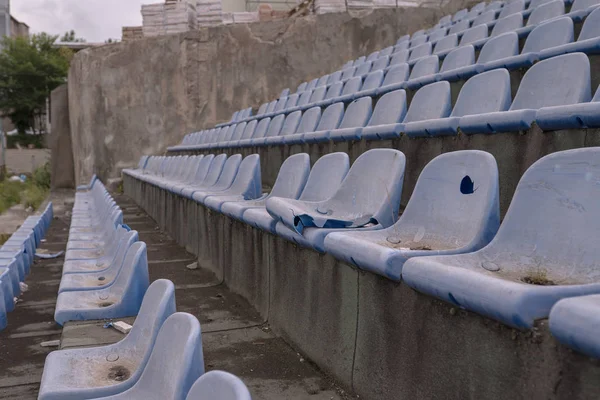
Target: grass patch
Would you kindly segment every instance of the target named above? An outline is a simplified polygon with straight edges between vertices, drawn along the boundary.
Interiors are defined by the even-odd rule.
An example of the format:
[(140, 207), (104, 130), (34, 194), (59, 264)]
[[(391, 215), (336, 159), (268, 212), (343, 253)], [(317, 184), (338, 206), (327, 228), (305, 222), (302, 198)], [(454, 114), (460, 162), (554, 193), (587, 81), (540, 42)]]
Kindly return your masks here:
[(2, 213), (11, 207), (17, 204), (23, 204), (26, 208), (31, 207), (35, 210), (37, 210), (48, 194), (50, 187), (50, 176), (49, 163), (36, 169), (30, 178), (29, 176), (25, 183), (6, 180), (0, 182), (0, 213)]
[(3, 245), (11, 236), (11, 234), (1, 233), (0, 234), (0, 245)]

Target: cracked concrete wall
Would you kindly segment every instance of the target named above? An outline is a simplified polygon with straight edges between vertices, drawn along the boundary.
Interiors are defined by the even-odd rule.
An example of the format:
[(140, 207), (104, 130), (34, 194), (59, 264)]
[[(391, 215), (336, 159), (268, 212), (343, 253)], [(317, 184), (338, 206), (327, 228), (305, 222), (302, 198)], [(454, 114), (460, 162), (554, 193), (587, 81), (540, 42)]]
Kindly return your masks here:
[(136, 165), (141, 155), (163, 153), (168, 146), (177, 144), (186, 133), (210, 127), (216, 123), (228, 120), (234, 110), (252, 106), (256, 110), (261, 103), (275, 99), (283, 88), (289, 87), (294, 90), (300, 83), (335, 71), (347, 61), (394, 44), (399, 36), (433, 25), (439, 18), (441, 12), (425, 8), (398, 9), (364, 11), (353, 16), (347, 13), (316, 15), (266, 23), (228, 25), (181, 34), (108, 45), (82, 51), (75, 56), (69, 74), (69, 107), (76, 180), (79, 185), (96, 172), (104, 180), (119, 177), (122, 169)]

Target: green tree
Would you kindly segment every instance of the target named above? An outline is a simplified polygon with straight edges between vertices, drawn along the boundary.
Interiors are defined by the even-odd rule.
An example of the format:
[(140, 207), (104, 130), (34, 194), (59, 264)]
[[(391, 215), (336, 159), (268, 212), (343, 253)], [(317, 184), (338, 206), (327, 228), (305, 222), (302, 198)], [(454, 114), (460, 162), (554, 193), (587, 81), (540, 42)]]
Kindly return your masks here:
[(83, 38), (77, 38), (76, 34), (74, 30), (72, 30), (67, 32), (62, 36), (61, 36), (59, 40), (60, 42), (71, 43), (84, 43), (87, 41)]
[(45, 108), (45, 102), (51, 91), (66, 82), (72, 52), (54, 46), (57, 37), (42, 33), (26, 37), (5, 37), (2, 41), (2, 51), (0, 55), (0, 111), (5, 116), (9, 117), (20, 133), (24, 133), (28, 128), (35, 126), (34, 122), (36, 117), (41, 117)]

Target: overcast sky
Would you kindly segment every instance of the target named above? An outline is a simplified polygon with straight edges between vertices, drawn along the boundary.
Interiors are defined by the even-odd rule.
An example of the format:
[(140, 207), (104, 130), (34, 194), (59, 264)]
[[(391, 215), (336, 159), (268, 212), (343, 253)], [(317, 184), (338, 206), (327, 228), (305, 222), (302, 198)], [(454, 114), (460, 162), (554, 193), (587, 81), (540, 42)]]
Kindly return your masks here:
[(89, 42), (104, 42), (107, 38), (121, 39), (121, 26), (132, 26), (141, 25), (141, 19), (140, 8), (141, 4), (149, 4), (163, 1), (157, 0), (11, 0), (11, 14), (20, 21), (27, 23), (30, 27), (31, 32), (47, 32), (53, 34), (61, 34), (69, 30), (74, 29), (79, 37), (85, 38)]

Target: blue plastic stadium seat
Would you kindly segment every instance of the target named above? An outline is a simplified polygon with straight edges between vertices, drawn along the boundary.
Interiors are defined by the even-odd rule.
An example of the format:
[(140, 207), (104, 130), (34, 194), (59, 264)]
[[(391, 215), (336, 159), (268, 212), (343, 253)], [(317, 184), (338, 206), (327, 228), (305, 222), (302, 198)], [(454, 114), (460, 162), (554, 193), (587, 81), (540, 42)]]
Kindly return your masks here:
[(246, 157), (240, 164), (238, 172), (230, 187), (225, 190), (217, 192), (210, 191), (198, 193), (194, 193), (193, 199), (216, 211), (220, 211), (220, 208), (224, 202), (229, 201), (251, 200), (259, 198), (262, 194), (262, 187), (260, 163), (260, 159), (258, 154), (253, 154)]
[(582, 20), (588, 16), (592, 12), (600, 6), (600, 2), (597, 0), (575, 0), (573, 3), (569, 12), (567, 15), (575, 21), (578, 22)]
[(522, 11), (522, 15), (526, 17), (530, 15), (536, 10), (543, 5), (553, 0), (530, 0), (530, 1), (526, 9)]
[(504, 3), (503, 1), (495, 0), (486, 5), (485, 9), (484, 7), (484, 12), (490, 11), (493, 10), (499, 10), (503, 7)]
[(344, 69), (342, 72), (341, 80), (344, 81), (345, 81), (353, 77), (356, 71), (357, 67), (351, 67)]
[(316, 78), (308, 82), (306, 89), (304, 90), (306, 91), (312, 91), (316, 86), (318, 82), (318, 78)]
[(434, 48), (432, 54), (436, 55), (441, 58), (457, 47), (458, 43), (458, 38), (457, 34), (451, 34), (441, 39), (436, 43)]
[[(389, 149), (374, 149), (361, 154), (352, 166), (337, 192), (328, 200), (317, 202), (272, 198), (267, 201), (267, 211), (276, 219), (280, 221), (276, 226), (277, 234), (302, 246), (310, 247), (320, 252), (324, 252), (324, 240), (327, 234), (338, 230), (359, 229), (381, 229), (393, 224), (397, 216), (401, 194), (405, 164), (405, 157), (400, 151)], [(380, 179), (372, 179), (375, 175)]]
[(448, 28), (443, 27), (445, 28), (438, 28), (434, 30), (429, 34), (428, 41), (429, 43), (434, 44), (438, 41), (446, 36), (448, 29)]
[(372, 69), (372, 71), (375, 71), (382, 70), (386, 69), (389, 64), (390, 60), (390, 56), (388, 55), (379, 58), (373, 62)]
[(251, 400), (251, 396), (249, 391), (245, 384), (236, 376), (223, 371), (213, 370), (202, 375), (192, 386), (185, 400)]
[(585, 102), (573, 104), (545, 107), (538, 110), (535, 118), (536, 122), (541, 129), (546, 130), (571, 129), (591, 128), (600, 127), (600, 87), (590, 102)]
[[(176, 182), (169, 186), (169, 190), (177, 194), (181, 195), (185, 189), (198, 184), (203, 181), (207, 175), (211, 165), (214, 160), (214, 154), (203, 156), (195, 170), (191, 170), (186, 179), (180, 182)], [(249, 122), (247, 129), (251, 125), (256, 125), (256, 120)]]
[[(561, 18), (552, 20), (537, 26), (529, 35), (526, 40), (521, 54), (488, 62), (483, 65), (484, 70), (488, 70), (502, 67), (512, 69), (526, 67), (530, 66), (540, 58), (539, 53), (545, 49), (566, 44), (572, 42), (574, 37), (573, 26), (573, 21), (566, 16)], [(545, 5), (550, 5), (550, 2)]]
[(264, 141), (264, 145), (274, 145), (283, 143), (282, 136), (295, 133), (300, 121), (302, 115), (302, 111), (296, 111), (287, 115), (280, 130), (271, 136), (268, 131)]
[(373, 61), (367, 61), (358, 67), (357, 67), (355, 71), (354, 76), (362, 76), (368, 74), (371, 70), (372, 65)]
[(381, 85), (384, 79), (384, 75), (383, 70), (378, 70), (368, 74), (365, 78), (360, 90), (353, 95), (354, 99), (361, 97), (368, 96), (374, 96)]
[(258, 110), (257, 112), (257, 116), (261, 116), (265, 113), (268, 106), (268, 103), (264, 103), (260, 105)]
[(129, 389), (121, 393), (105, 398), (115, 400), (119, 399), (128, 400), (148, 400), (150, 392), (152, 398), (161, 399), (184, 400), (196, 380), (204, 374), (204, 364), (200, 323), (192, 314), (182, 313), (173, 313), (164, 323), (160, 329), (148, 361), (137, 382)]
[(496, 37), (509, 32), (513, 32), (518, 29), (523, 27), (523, 18), (521, 14), (517, 13), (497, 20), (493, 28), (490, 37)]
[(296, 199), (301, 195), (310, 173), (310, 158), (308, 154), (304, 153), (298, 153), (287, 158), (280, 167), (276, 180), (270, 193), (254, 200), (225, 201), (221, 206), (220, 212), (231, 217), (241, 220), (245, 211), (252, 208), (264, 208), (267, 200), (273, 197)]
[(403, 90), (397, 90), (385, 94), (378, 100), (370, 120), (368, 124), (361, 130), (361, 137), (366, 140), (372, 140), (391, 139), (400, 137), (400, 133), (402, 130), (402, 121), (406, 114), (407, 107), (406, 92)]
[[(308, 104), (311, 104), (319, 102), (323, 100), (325, 96), (327, 90), (327, 86), (318, 86), (312, 93), (310, 98)], [(289, 110), (290, 109), (291, 109), (297, 105), (295, 103), (294, 106), (290, 106)]]
[(271, 122), (271, 117), (267, 117), (261, 119), (258, 123), (255, 129), (252, 134), (248, 136), (245, 133), (242, 137), (236, 144), (237, 147), (251, 146), (253, 144), (253, 140), (256, 139), (264, 138)]
[(340, 70), (338, 71), (333, 72), (335, 73), (330, 74), (329, 78), (327, 82), (328, 84), (332, 84), (339, 81), (341, 79), (342, 71)]
[(515, 32), (508, 32), (496, 37), (490, 38), (481, 49), (477, 62), (473, 69), (479, 72), (483, 71), (484, 65), (502, 59), (507, 59), (518, 54), (519, 50), (519, 38)]
[(384, 79), (379, 89), (377, 89), (376, 94), (379, 95), (395, 90), (404, 88), (405, 84), (409, 77), (410, 69), (409, 65), (406, 63), (402, 63), (404, 64), (397, 65), (393, 67), (388, 70)]
[(488, 28), (486, 24), (480, 24), (469, 29), (464, 32), (460, 41), (460, 46), (463, 46), (471, 44), (474, 48), (479, 48), (487, 42), (488, 38)]
[[(411, 287), (421, 292), (440, 298), (457, 306), (486, 316), (518, 329), (530, 329), (536, 320), (547, 318), (553, 305), (563, 298), (599, 293), (596, 238), (600, 225), (596, 219), (600, 214), (596, 173), (596, 166), (600, 159), (600, 149), (596, 147), (558, 152), (541, 158), (528, 169), (519, 182), (512, 201), (497, 234), (490, 244), (477, 252), (461, 255), (414, 258), (405, 263), (403, 270), (403, 280)], [(569, 240), (564, 240), (565, 232), (569, 232)]]
[(313, 103), (308, 104), (307, 107), (313, 107), (317, 105), (321, 106), (325, 106), (333, 103), (334, 99), (338, 98), (341, 94), (344, 87), (344, 82), (339, 81), (331, 85), (330, 85), (325, 94), (324, 98), (320, 101)]
[(468, 9), (461, 9), (455, 13), (451, 21), (455, 23), (460, 21), (465, 18), (468, 14)]
[(407, 62), (410, 52), (407, 50), (402, 50), (391, 55), (391, 59), (388, 68), (389, 69), (395, 66), (403, 64)]
[(420, 59), (427, 56), (431, 55), (432, 51), (432, 44), (431, 42), (427, 42), (423, 44), (416, 47), (411, 50), (410, 55), (408, 59), (408, 64), (412, 66), (413, 65)]
[(587, 54), (595, 54), (600, 53), (600, 8), (597, 8), (587, 16), (580, 33), (577, 41), (543, 49), (539, 54), (539, 59), (545, 59), (553, 57), (557, 55), (576, 52), (583, 52)]
[[(3, 263), (3, 260), (0, 260), (0, 265), (7, 265), (5, 266), (0, 266), (0, 330), (6, 327), (6, 313), (13, 311), (15, 306), (14, 299), (19, 294), (14, 292), (13, 288), (14, 284), (14, 273), (10, 270), (16, 268), (15, 266), (11, 266), (7, 263)], [(16, 264), (16, 260), (10, 260), (10, 263)]]
[(441, 26), (446, 26), (450, 24), (451, 24), (452, 20), (452, 15), (446, 15), (439, 20), (438, 25)]
[(549, 327), (552, 334), (563, 344), (583, 354), (596, 358), (600, 358), (600, 337), (598, 333), (600, 330), (600, 295), (591, 295), (564, 299), (559, 301), (553, 306), (549, 315)]
[(404, 51), (406, 51), (408, 57), (409, 47), (409, 41), (404, 41), (399, 43), (398, 43), (394, 46), (393, 47), (392, 53), (390, 54), (391, 58), (394, 54)]
[(407, 124), (404, 128), (405, 133), (410, 136), (428, 136), (451, 135), (457, 134), (459, 125), (460, 118), (466, 115), (471, 115), (502, 111), (506, 111), (509, 107), (511, 102), (510, 87), (510, 78), (507, 70), (503, 69), (499, 69), (476, 75), (468, 80), (462, 88), (457, 99), (451, 114), (447, 118), (427, 119), (420, 121)]
[(315, 137), (314, 141), (323, 141), (331, 139), (332, 141), (355, 140), (360, 140), (360, 136), (362, 129), (367, 123), (371, 117), (372, 111), (372, 97), (366, 96), (353, 101), (348, 107), (343, 119), (338, 128), (330, 131), (320, 137)]
[(399, 282), (405, 262), (412, 257), (469, 253), (480, 249), (489, 243), (497, 232), (500, 222), (498, 169), (494, 157), (488, 153), (476, 150), (466, 150), (442, 154), (428, 163), (421, 173), (405, 210), (396, 223), (386, 229), (367, 232), (349, 232), (331, 233), (325, 239), (325, 250), (335, 257), (361, 269), (373, 272)]
[(411, 102), (403, 122), (402, 131), (409, 136), (422, 136), (428, 134), (423, 128), (423, 124), (430, 120), (445, 118), (449, 116), (451, 111), (451, 94), (449, 82), (445, 81), (432, 83), (419, 89), (415, 94)]
[(308, 84), (307, 82), (302, 82), (297, 88), (296, 93), (301, 93), (305, 91)]
[(410, 35), (404, 35), (397, 39), (396, 45), (406, 42), (409, 42), (410, 40)]
[(283, 89), (279, 96), (279, 97), (283, 97), (291, 95), (290, 94), (290, 89), (288, 88), (284, 88), (286, 89)]
[[(311, 170), (303, 190), (298, 199), (302, 201), (314, 202), (327, 200), (334, 195), (349, 170), (349, 156), (345, 153), (338, 152), (328, 154), (318, 159)], [(243, 214), (243, 221), (257, 228), (264, 230), (268, 232), (275, 233), (276, 225), (278, 221), (271, 216), (264, 205), (259, 208), (249, 208)]]
[(518, 13), (520, 16), (525, 7), (525, 2), (522, 0), (514, 0), (504, 4), (504, 8), (502, 8), (498, 17), (498, 20)]
[[(379, 51), (379, 53), (376, 61), (384, 57), (391, 55), (394, 51), (394, 46), (389, 46)], [(581, 0), (579, 1), (583, 1), (585, 0)], [(590, 1), (592, 0), (588, 0)]]
[[(175, 288), (171, 281), (160, 279), (151, 284), (145, 294), (137, 317), (129, 334), (117, 343), (106, 346), (87, 348), (82, 348), (54, 351), (47, 356), (42, 377), (39, 396), (39, 400), (75, 400), (85, 398), (94, 398), (116, 394), (128, 389), (137, 382), (147, 362), (159, 331), (166, 319), (176, 311), (175, 298)], [(110, 373), (115, 366), (125, 365), (128, 377), (123, 382)], [(115, 354), (118, 354), (118, 360), (113, 360)]]
[(203, 159), (203, 163), (208, 165), (199, 168), (197, 175), (184, 186), (179, 186), (174, 188), (174, 191), (180, 195), (187, 198), (191, 198), (191, 196), (194, 191), (204, 187), (209, 187), (215, 184), (222, 171), (227, 158), (226, 154), (221, 154), (216, 156), (212, 155), (208, 155)]
[(329, 131), (338, 127), (344, 115), (344, 104), (340, 102), (341, 103), (335, 103), (327, 107), (323, 112), (315, 131), (303, 133), (299, 138), (297, 135), (290, 135), (288, 139), (298, 141), (302, 143), (309, 143), (314, 142), (318, 137), (326, 136)]
[(495, 10), (491, 10), (482, 13), (476, 18), (473, 21), (472, 26), (475, 27), (482, 25), (487, 25), (496, 21), (496, 14), (497, 14)]
[(411, 73), (408, 80), (403, 87), (413, 90), (415, 90), (436, 80), (436, 76), (439, 70), (439, 59), (437, 55), (432, 55), (420, 59), (412, 68)]
[(462, 117), (458, 124), (465, 133), (490, 133), (523, 130), (529, 128), (536, 117), (536, 111), (544, 107), (574, 104), (587, 102), (591, 99), (590, 76), (590, 65), (587, 56), (582, 53), (573, 53), (559, 56), (539, 62), (528, 70), (522, 80), (512, 104), (508, 111), (482, 114)]
[(530, 32), (538, 25), (546, 21), (563, 16), (565, 12), (564, 4), (564, 0), (553, 0), (537, 7), (531, 14), (528, 19), (526, 26), (517, 30), (517, 34), (521, 37)]
[(463, 20), (453, 25), (449, 28), (448, 34), (449, 36), (453, 34), (459, 34), (470, 28), (470, 21), (466, 19)]
[(345, 83), (341, 93), (338, 97), (327, 102), (324, 104), (329, 104), (332, 102), (346, 102), (351, 101), (354, 97), (355, 93), (361, 89), (363, 80), (362, 81), (362, 77), (356, 77), (352, 78)]
[(92, 291), (63, 292), (58, 295), (55, 313), (55, 321), (61, 325), (68, 321), (120, 318), (137, 315), (144, 295), (149, 285), (148, 266), (145, 243), (137, 242), (131, 246), (126, 255), (125, 264), (133, 264), (133, 272), (129, 274), (119, 273), (110, 287)]
[(328, 80), (330, 75), (328, 74), (326, 74), (319, 78), (318, 79), (315, 87), (319, 87), (327, 85)]
[(410, 41), (409, 49), (413, 49), (426, 43), (427, 43), (427, 35), (423, 33), (423, 34), (413, 38)]
[[(267, 130), (263, 136), (258, 136), (260, 135), (255, 134), (250, 141), (249, 146), (260, 146), (264, 145), (267, 137), (273, 136), (277, 136), (280, 132), (282, 127), (285, 120), (285, 114), (280, 114), (272, 118), (270, 122)], [(239, 145), (242, 145), (241, 141)]]
[(462, 79), (467, 79), (473, 75), (481, 72), (479, 66), (475, 64), (475, 48), (471, 45), (467, 45), (458, 48), (449, 53), (445, 58), (442, 64), (442, 66), (439, 72), (436, 76), (437, 81), (443, 80), (454, 81)]
[[(219, 193), (228, 189), (232, 184), (237, 175), (239, 169), (241, 165), (242, 159), (241, 154), (236, 154), (226, 159), (221, 168), (211, 168), (207, 177), (201, 185), (191, 187), (183, 192), (183, 196), (193, 200), (195, 195), (197, 200), (198, 201), (203, 199), (210, 193)], [(214, 160), (216, 162), (219, 157)]]
[(303, 137), (305, 133), (316, 131), (315, 130), (321, 118), (321, 107), (314, 107), (304, 112), (295, 133), (282, 136), (283, 144), (298, 144), (303, 143)]

